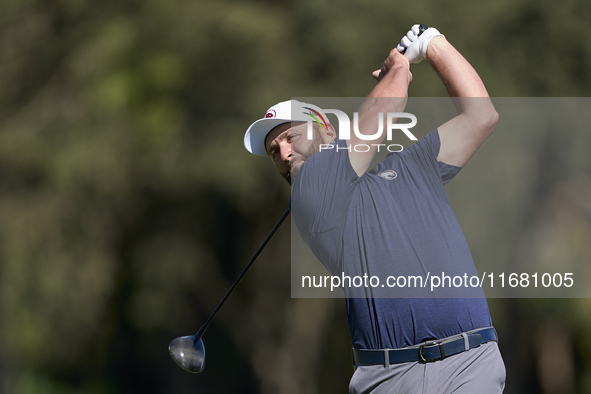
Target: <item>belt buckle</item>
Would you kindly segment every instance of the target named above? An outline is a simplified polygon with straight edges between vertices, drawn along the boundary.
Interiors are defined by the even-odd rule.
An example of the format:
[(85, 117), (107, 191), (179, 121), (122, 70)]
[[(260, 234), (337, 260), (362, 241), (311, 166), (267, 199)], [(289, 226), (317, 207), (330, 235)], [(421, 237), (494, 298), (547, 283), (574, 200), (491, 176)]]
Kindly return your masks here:
[[(445, 358), (444, 349), (443, 344), (439, 343), (439, 344), (435, 342), (436, 343), (427, 343), (423, 345), (420, 345), (418, 350), (419, 362), (425, 363), (437, 361), (442, 359)], [(440, 355), (438, 358), (430, 359), (425, 358), (424, 353), (423, 355), (423, 350), (425, 346), (436, 346), (439, 345)]]

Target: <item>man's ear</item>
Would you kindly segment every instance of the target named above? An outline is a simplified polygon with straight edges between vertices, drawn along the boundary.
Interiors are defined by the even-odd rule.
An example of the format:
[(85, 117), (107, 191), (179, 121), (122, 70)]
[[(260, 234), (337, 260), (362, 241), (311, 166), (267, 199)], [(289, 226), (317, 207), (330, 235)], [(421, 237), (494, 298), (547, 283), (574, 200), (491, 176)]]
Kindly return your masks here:
[(326, 143), (329, 143), (335, 140), (337, 134), (335, 129), (333, 125), (332, 124), (328, 124), (327, 126), (327, 130), (325, 134), (327, 139)]

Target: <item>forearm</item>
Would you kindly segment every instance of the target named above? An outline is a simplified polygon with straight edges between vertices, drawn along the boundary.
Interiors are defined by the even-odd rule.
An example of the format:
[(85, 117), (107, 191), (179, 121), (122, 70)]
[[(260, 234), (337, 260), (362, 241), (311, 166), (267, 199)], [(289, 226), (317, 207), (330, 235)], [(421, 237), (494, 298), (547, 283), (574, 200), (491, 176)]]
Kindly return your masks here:
[[(376, 116), (378, 112), (386, 113), (389, 112), (400, 112), (404, 110), (408, 96), (408, 88), (412, 78), (407, 61), (402, 61), (380, 75), (380, 79), (364, 101), (359, 110), (360, 118), (365, 121), (360, 122), (367, 125), (367, 117), (377, 120)], [(373, 125), (371, 125), (369, 129), (373, 129)]]
[(412, 79), (412, 74), (410, 73), (408, 60), (395, 49), (390, 52), (380, 71), (376, 70), (372, 75), (379, 81), (369, 94), (362, 104), (358, 112), (358, 122), (353, 121), (351, 125), (351, 137), (347, 144), (353, 147), (359, 144), (371, 144), (371, 149), (358, 152), (354, 147), (349, 154), (351, 164), (356, 173), (360, 176), (366, 171), (376, 152), (376, 147), (386, 136), (385, 127), (387, 119), (387, 113), (403, 111), (406, 105), (409, 84)]
[(427, 60), (443, 82), (447, 90), (450, 97), (488, 97), (488, 93), (482, 81), (477, 73), (464, 57), (443, 37), (439, 36), (431, 40), (427, 52)]
[[(385, 125), (387, 113), (398, 112), (404, 111), (408, 96), (408, 87), (412, 77), (409, 70), (409, 66), (407, 61), (395, 65), (386, 72), (383, 72), (379, 81), (368, 95), (362, 104), (359, 110), (359, 128), (367, 134), (371, 134), (378, 129), (378, 113), (382, 113), (383, 125)], [(384, 139), (387, 133), (383, 132), (378, 139), (372, 141), (372, 143), (381, 143)]]
[(438, 128), (441, 145), (438, 160), (452, 165), (463, 166), (492, 133), (498, 120), (498, 115), (489, 97), (484, 84), (475, 70), (461, 54), (443, 37), (434, 37), (429, 44), (426, 55), (426, 59), (442, 80), (457, 111), (458, 115)]
[(383, 75), (383, 70), (379, 81), (368, 95), (367, 97), (408, 97), (408, 89), (409, 85), (412, 80), (412, 75), (409, 68), (409, 64), (401, 55), (399, 59), (404, 59), (395, 65)]
[(494, 129), (498, 116), (490, 99), (486, 88), (478, 74), (470, 64), (445, 38), (440, 36), (431, 40), (428, 47), (426, 58), (443, 82), (459, 115), (465, 118), (473, 125), (474, 129), (480, 131), (488, 136)]

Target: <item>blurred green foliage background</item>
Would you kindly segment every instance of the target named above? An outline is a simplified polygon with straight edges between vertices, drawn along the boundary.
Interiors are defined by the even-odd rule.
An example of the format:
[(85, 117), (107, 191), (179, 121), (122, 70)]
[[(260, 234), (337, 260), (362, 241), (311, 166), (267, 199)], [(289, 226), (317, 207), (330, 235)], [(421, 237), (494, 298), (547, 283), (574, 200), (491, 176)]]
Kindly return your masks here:
[[(0, 392), (20, 394), (52, 393), (345, 393), (351, 373), (350, 342), (343, 300), (290, 299), (289, 228), (281, 229), (210, 328), (205, 339), (208, 352), (206, 371), (197, 377), (181, 371), (166, 354), (169, 340), (197, 331), (288, 204), (289, 190), (267, 160), (249, 155), (242, 146), (243, 132), (274, 103), (298, 96), (365, 96), (375, 84), (371, 75), (412, 24), (422, 22), (439, 28), (479, 71), (492, 96), (588, 96), (591, 88), (591, 3), (584, 0), (412, 1), (350, 1), (106, 0), (21, 0), (0, 2), (0, 364)], [(591, 165), (583, 151), (591, 141), (587, 133), (568, 139), (569, 130), (541, 129), (537, 135), (520, 135), (520, 131), (503, 126), (448, 190), (476, 260), (492, 255), (510, 261), (531, 258), (591, 260)], [(490, 305), (508, 372), (507, 393), (591, 393), (591, 304), (588, 299), (493, 299)], [(445, 96), (445, 89), (425, 63), (413, 67), (412, 96)], [(491, 167), (490, 162), (515, 163), (502, 169), (529, 182), (506, 184)], [(521, 149), (494, 150), (494, 142), (510, 146), (517, 136)], [(493, 180), (476, 190), (470, 187), (472, 178)]]

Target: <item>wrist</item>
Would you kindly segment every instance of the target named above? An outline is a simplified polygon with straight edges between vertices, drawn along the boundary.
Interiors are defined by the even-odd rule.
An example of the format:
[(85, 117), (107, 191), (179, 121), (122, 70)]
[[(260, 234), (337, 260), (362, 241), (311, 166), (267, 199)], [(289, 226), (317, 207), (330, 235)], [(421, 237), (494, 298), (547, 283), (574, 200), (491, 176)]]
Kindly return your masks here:
[(407, 87), (412, 79), (412, 75), (410, 69), (410, 64), (408, 61), (404, 64), (398, 64), (391, 68), (382, 80), (387, 79), (389, 83), (393, 83), (398, 84), (406, 82)]
[(412, 79), (412, 75), (409, 68), (397, 67), (396, 69), (392, 69), (377, 83), (368, 96), (369, 97), (408, 97), (408, 88)]
[(443, 35), (440, 35), (430, 40), (425, 53), (425, 59), (430, 63), (436, 59), (442, 51), (446, 51), (445, 47), (450, 45), (449, 43)]
[(395, 64), (392, 65), (389, 71), (389, 73), (402, 73), (406, 71), (408, 72), (410, 69), (410, 63), (407, 58), (403, 57), (405, 56), (400, 55)]

